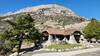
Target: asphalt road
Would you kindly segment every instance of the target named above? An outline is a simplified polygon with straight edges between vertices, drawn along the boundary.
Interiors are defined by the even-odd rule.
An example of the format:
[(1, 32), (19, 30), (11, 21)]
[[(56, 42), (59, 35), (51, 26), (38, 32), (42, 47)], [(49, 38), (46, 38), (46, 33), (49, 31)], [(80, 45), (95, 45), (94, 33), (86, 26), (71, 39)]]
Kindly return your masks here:
[[(38, 51), (36, 52), (32, 51), (34, 52), (29, 52), (21, 56), (99, 56), (100, 56), (100, 50), (99, 46), (100, 48), (100, 44), (92, 44), (94, 45), (98, 47), (99, 48), (87, 49), (81, 50), (69, 52), (63, 52), (65, 53), (61, 52), (63, 53), (59, 52), (58, 53), (56, 52), (48, 52)], [(97, 50), (97, 51), (96, 52), (96, 50)], [(74, 55), (72, 55), (72, 54), (73, 54)]]
[[(100, 56), (100, 51), (94, 51), (96, 52), (92, 52), (84, 53), (76, 55), (74, 56)], [(32, 56), (33, 53), (29, 53), (25, 55), (22, 56)], [(47, 55), (45, 56), (50, 56), (48, 55)], [(54, 56), (56, 56), (55, 54)], [(35, 52), (35, 54), (36, 54), (36, 53)], [(58, 55), (57, 54), (57, 56), (58, 56)], [(72, 54), (72, 56), (73, 56), (73, 55)]]
[(74, 56), (100, 56), (100, 51), (96, 51), (94, 52), (85, 53), (76, 55)]

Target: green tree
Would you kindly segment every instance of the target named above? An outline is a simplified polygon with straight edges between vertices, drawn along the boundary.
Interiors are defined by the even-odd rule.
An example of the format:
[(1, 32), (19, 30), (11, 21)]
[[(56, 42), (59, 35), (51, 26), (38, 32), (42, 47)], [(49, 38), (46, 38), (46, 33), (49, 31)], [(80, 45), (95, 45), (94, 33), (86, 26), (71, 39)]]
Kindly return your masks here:
[(100, 39), (100, 22), (99, 22), (94, 18), (92, 18), (90, 22), (83, 30), (85, 37), (90, 39), (95, 37), (96, 39)]
[[(23, 41), (24, 40), (26, 39), (29, 40), (29, 41), (32, 40), (32, 41), (35, 41), (36, 39), (39, 39), (40, 34), (37, 29), (34, 27), (34, 21), (30, 15), (30, 14), (21, 14), (21, 15), (19, 15), (16, 18), (15, 22), (12, 22), (8, 20), (6, 22), (8, 22), (11, 25), (11, 28), (8, 29), (8, 30), (5, 31), (4, 33), (2, 33), (0, 39), (1, 39), (7, 42), (4, 46), (6, 47), (6, 46), (8, 47), (9, 46), (9, 48), (8, 49), (10, 50), (15, 47), (16, 45), (20, 45), (18, 46), (18, 52), (20, 52), (20, 49)], [(7, 45), (9, 45), (7, 46)]]

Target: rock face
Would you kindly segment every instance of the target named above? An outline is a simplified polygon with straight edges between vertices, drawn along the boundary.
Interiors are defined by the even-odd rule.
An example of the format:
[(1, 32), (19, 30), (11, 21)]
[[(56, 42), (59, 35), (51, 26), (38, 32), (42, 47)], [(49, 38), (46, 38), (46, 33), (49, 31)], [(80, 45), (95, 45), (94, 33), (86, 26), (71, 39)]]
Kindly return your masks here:
[(36, 27), (40, 29), (40, 28), (43, 29), (46, 27), (54, 27), (58, 28), (62, 26), (68, 25), (69, 24), (78, 23), (84, 21), (85, 19), (79, 16), (78, 16), (73, 12), (69, 9), (61, 6), (59, 5), (53, 4), (50, 4), (46, 5), (42, 5), (33, 7), (29, 7), (21, 9), (17, 11), (10, 13), (12, 12), (3, 15), (1, 16), (0, 17), (0, 23), (3, 23), (1, 24), (0, 25), (0, 29), (4, 29), (6, 25), (9, 25), (2, 20), (8, 20), (15, 21), (16, 20), (16, 16), (22, 13), (28, 13), (33, 17), (31, 18), (35, 19)]

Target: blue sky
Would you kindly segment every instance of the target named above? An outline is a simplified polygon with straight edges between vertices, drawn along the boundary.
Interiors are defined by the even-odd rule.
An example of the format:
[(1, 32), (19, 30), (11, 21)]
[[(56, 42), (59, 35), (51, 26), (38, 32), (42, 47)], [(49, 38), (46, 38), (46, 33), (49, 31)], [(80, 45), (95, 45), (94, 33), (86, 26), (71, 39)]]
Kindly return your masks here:
[(11, 11), (12, 12), (13, 12), (22, 8), (33, 6), (35, 6), (43, 4), (56, 4), (61, 5), (65, 7), (69, 8), (77, 14), (77, 15), (87, 17), (85, 18), (90, 18), (94, 17), (98, 19), (99, 21), (100, 19), (100, 0), (0, 0), (0, 14), (3, 14)]

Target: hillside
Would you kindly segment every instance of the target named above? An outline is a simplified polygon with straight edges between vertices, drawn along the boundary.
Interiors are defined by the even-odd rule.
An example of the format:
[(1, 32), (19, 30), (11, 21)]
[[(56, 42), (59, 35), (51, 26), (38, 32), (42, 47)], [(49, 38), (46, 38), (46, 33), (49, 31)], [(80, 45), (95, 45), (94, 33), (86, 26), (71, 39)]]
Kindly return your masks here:
[(6, 26), (10, 26), (5, 22), (3, 21), (8, 20), (15, 21), (17, 16), (18, 15), (24, 13), (28, 13), (33, 17), (31, 18), (35, 19), (35, 23), (37, 24), (35, 24), (38, 29), (42, 28), (43, 29), (45, 27), (56, 27), (57, 28), (58, 27), (67, 25), (81, 22), (85, 20), (83, 17), (77, 16), (74, 12), (69, 9), (59, 5), (53, 4), (49, 4), (47, 5), (43, 5), (31, 7), (24, 8), (17, 11), (5, 14), (0, 16), (0, 29), (1, 33), (3, 30), (9, 28)]

